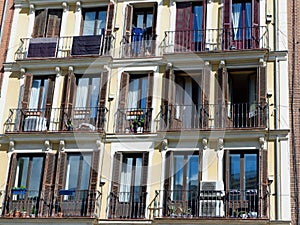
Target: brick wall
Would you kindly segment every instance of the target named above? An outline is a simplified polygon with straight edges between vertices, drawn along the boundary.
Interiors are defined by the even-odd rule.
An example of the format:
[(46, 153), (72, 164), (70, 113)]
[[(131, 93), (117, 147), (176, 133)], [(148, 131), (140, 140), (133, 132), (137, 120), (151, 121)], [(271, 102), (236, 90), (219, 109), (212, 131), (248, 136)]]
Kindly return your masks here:
[[(288, 0), (288, 20), (289, 50), (289, 74), (290, 96), (290, 103), (291, 145), (291, 194), (292, 224), (300, 223), (300, 216), (299, 212), (300, 208), (300, 194), (299, 190), (300, 186), (300, 60), (299, 52), (300, 48), (300, 13), (299, 15), (300, 7), (300, 1), (297, 0)], [(293, 41), (293, 31), (295, 31), (295, 41)], [(295, 17), (295, 21), (293, 24), (293, 12)], [(293, 1), (294, 1), (295, 7), (293, 7)], [(292, 50), (294, 45), (295, 51)], [(298, 211), (296, 206), (296, 205), (298, 205)]]
[(2, 30), (3, 30), (1, 43), (0, 52), (0, 96), (1, 94), (2, 85), (3, 79), (3, 63), (4, 63), (6, 59), (6, 55), (9, 42), (10, 33), (13, 16), (14, 8), (13, 4), (13, 0), (6, 0), (8, 4), (7, 5), (5, 18), (3, 18), (3, 13), (4, 8), (5, 4), (5, 0), (0, 0), (0, 25), (2, 21), (2, 19), (4, 19), (4, 26)]

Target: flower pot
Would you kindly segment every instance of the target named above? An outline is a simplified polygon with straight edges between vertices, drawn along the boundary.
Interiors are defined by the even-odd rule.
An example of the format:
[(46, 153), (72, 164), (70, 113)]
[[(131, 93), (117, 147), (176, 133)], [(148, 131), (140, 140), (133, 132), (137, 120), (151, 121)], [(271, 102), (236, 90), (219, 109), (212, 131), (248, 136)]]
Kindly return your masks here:
[(64, 217), (63, 216), (63, 213), (62, 212), (58, 212), (57, 216), (60, 218)]
[(20, 211), (16, 210), (18, 211), (15, 211), (14, 216), (18, 218), (22, 215), (21, 214)]
[(26, 211), (22, 211), (21, 213), (21, 217), (24, 218), (28, 217), (27, 216), (27, 212)]

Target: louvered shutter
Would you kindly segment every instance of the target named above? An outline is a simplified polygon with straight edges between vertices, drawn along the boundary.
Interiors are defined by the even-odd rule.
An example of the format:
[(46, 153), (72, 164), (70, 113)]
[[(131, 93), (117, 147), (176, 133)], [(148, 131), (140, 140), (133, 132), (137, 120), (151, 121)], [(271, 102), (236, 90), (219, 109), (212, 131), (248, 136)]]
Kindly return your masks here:
[(228, 49), (231, 45), (230, 41), (233, 34), (232, 35), (231, 27), (231, 23), (232, 5), (232, 0), (224, 0), (223, 15), (223, 29), (224, 27), (223, 34), (224, 44), (223, 48)]
[(17, 168), (17, 154), (15, 153), (14, 152), (11, 156), (9, 171), (8, 176), (7, 184), (6, 189), (6, 193), (5, 197), (6, 201), (5, 202), (6, 204), (3, 210), (3, 215), (5, 215), (5, 213), (9, 213), (9, 211), (5, 212), (5, 209), (9, 210), (9, 203), (11, 199), (11, 190), (13, 187), (15, 183), (15, 180)]
[(202, 92), (201, 100), (202, 104), (201, 108), (202, 110), (200, 116), (201, 114), (201, 125), (204, 127), (208, 127), (209, 119), (210, 107), (209, 103), (210, 91), (210, 70), (207, 68), (203, 68), (202, 73), (202, 80), (201, 84)]
[(145, 127), (146, 130), (149, 131), (151, 130), (152, 111), (153, 91), (153, 88), (154, 72), (152, 71), (148, 73), (148, 81), (147, 92), (146, 109)]
[(142, 171), (141, 188), (141, 194), (140, 196), (141, 200), (140, 200), (142, 205), (141, 206), (141, 214), (139, 215), (145, 215), (146, 204), (147, 194), (147, 190), (148, 182), (147, 184), (148, 176), (148, 168), (149, 170), (148, 164), (149, 158), (149, 154), (150, 153), (147, 152), (143, 153), (142, 162)]
[(120, 132), (124, 131), (125, 127), (124, 128), (125, 124), (126, 114), (125, 110), (127, 102), (128, 91), (129, 85), (129, 79), (130, 77), (129, 73), (125, 72), (123, 72), (121, 76), (120, 86), (119, 95), (118, 115), (117, 131)]
[(153, 11), (152, 26), (152, 39), (155, 40), (156, 38), (156, 34), (157, 18), (157, 2), (155, 2), (153, 7)]
[(60, 189), (64, 189), (65, 185), (66, 177), (67, 157), (67, 153), (63, 152), (59, 152), (57, 163), (56, 179), (55, 186), (55, 190), (57, 193)]
[(46, 29), (47, 14), (48, 10), (47, 9), (43, 9), (41, 10), (36, 10), (35, 13), (35, 19), (33, 33), (32, 38), (44, 37)]
[(43, 199), (43, 204), (40, 205), (39, 216), (47, 216), (45, 217), (51, 216), (51, 212), (53, 204), (54, 190), (54, 184), (55, 164), (56, 155), (52, 153), (47, 153), (46, 155), (45, 162), (42, 187), (41, 199)]
[(45, 116), (48, 120), (49, 122), (50, 120), (50, 118), (52, 106), (54, 92), (55, 82), (55, 78), (56, 77), (52, 76), (48, 78), (48, 86), (46, 99)]
[(171, 181), (173, 176), (172, 172), (173, 164), (173, 151), (169, 151), (166, 153), (165, 172), (164, 189), (163, 205), (163, 209), (167, 211), (163, 212), (164, 216), (165, 215), (168, 213), (168, 209), (167, 207), (169, 204), (169, 202), (168, 202), (171, 198)]
[(258, 113), (258, 126), (264, 126), (268, 125), (266, 123), (267, 119), (266, 117), (268, 116), (266, 112), (266, 80), (267, 82), (266, 75), (266, 67), (261, 66), (259, 67), (258, 68), (258, 76), (257, 80), (258, 94), (258, 103), (261, 111), (259, 112)]
[(113, 164), (112, 181), (112, 185), (111, 192), (115, 193), (119, 192), (120, 178), (122, 166), (122, 159), (123, 161), (122, 153), (116, 152), (114, 156)]
[(105, 118), (106, 114), (105, 101), (106, 103), (106, 95), (108, 83), (108, 71), (103, 71), (101, 77), (100, 90), (98, 104), (98, 109), (97, 124), (97, 128), (101, 130), (102, 129), (104, 129)]
[(109, 3), (108, 6), (107, 13), (106, 28), (106, 35), (111, 35), (113, 30), (113, 25), (114, 13), (114, 9), (115, 7), (114, 3)]
[(30, 95), (32, 86), (33, 76), (32, 74), (25, 74), (24, 77), (25, 77), (24, 79), (24, 83), (23, 92), (22, 101), (21, 103), (22, 109), (28, 109), (30, 99)]
[(217, 76), (215, 90), (216, 88), (216, 101), (215, 112), (216, 110), (215, 123), (217, 128), (224, 128), (226, 124), (227, 118), (227, 112), (229, 111), (227, 103), (228, 103), (228, 74), (226, 68), (219, 68), (218, 73), (215, 75)]
[(90, 174), (89, 192), (88, 199), (88, 210), (87, 214), (93, 217), (96, 204), (97, 192), (98, 175), (99, 165), (99, 159), (100, 151), (98, 150), (94, 150), (93, 153), (91, 169)]
[(132, 27), (133, 13), (133, 6), (129, 4), (126, 6), (125, 19), (125, 35), (127, 36), (131, 36)]
[(62, 16), (62, 10), (54, 9), (49, 9), (47, 19), (48, 19), (47, 24), (46, 37), (59, 37), (61, 24)]
[(192, 2), (177, 2), (176, 26), (176, 30), (175, 41), (176, 45), (175, 47), (176, 51), (186, 51), (186, 50), (191, 48), (192, 41), (191, 43), (192, 30), (192, 26), (193, 22), (192, 17)]
[[(224, 154), (225, 158), (225, 193), (229, 193), (230, 189), (229, 190), (230, 174), (230, 152), (227, 150), (225, 150), (225, 156)], [(230, 204), (227, 200), (227, 204), (226, 207), (229, 208), (229, 204)], [(229, 213), (226, 209), (226, 217), (227, 215), (228, 217)]]
[(163, 77), (163, 83), (162, 98), (161, 105), (162, 119), (160, 123), (160, 130), (165, 130), (167, 127), (168, 129), (168, 116), (169, 98), (169, 91), (170, 73), (171, 73), (170, 69), (167, 69), (164, 74)]
[(62, 107), (62, 112), (61, 119), (62, 117), (61, 124), (62, 122), (61, 126), (64, 127), (64, 123), (66, 123), (68, 119), (71, 119), (72, 117), (72, 111), (74, 99), (74, 95), (76, 86), (76, 78), (73, 72), (69, 72), (64, 78), (64, 86), (63, 90), (61, 109)]
[(260, 160), (260, 185), (261, 183), (260, 192), (260, 210), (259, 210), (261, 213), (260, 217), (267, 217), (268, 213), (268, 162), (268, 151), (264, 149), (261, 149), (260, 152), (261, 155)]

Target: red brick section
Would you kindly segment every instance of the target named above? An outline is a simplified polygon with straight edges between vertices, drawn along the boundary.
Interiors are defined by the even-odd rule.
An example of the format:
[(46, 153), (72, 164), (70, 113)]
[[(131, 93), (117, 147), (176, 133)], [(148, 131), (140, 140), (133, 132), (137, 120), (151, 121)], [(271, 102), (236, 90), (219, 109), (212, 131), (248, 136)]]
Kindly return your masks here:
[[(4, 26), (2, 30), (3, 30), (1, 43), (0, 50), (0, 96), (1, 94), (2, 85), (3, 79), (3, 73), (4, 75), (3, 65), (4, 61), (5, 63), (6, 57), (9, 41), (9, 39), (10, 35), (14, 9), (13, 0), (4, 0), (0, 0), (0, 24), (2, 24), (2, 20), (4, 20)], [(5, 7), (5, 2), (7, 1), (7, 5), (5, 18), (3, 18), (3, 11)]]
[(292, 224), (300, 224), (300, 212), (299, 214), (300, 206), (300, 151), (300, 57), (299, 53), (300, 47), (300, 0), (287, 0), (288, 8), (288, 38), (289, 42), (288, 46), (289, 50), (289, 77), (290, 99), (291, 143), (291, 198), (292, 220)]

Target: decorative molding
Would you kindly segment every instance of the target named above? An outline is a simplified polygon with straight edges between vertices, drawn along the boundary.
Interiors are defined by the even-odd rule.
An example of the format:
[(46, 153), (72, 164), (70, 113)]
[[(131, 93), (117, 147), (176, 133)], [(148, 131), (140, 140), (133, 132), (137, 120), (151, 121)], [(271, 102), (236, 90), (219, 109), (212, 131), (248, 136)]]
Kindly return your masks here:
[(173, 64), (170, 62), (168, 62), (166, 66), (166, 69), (172, 69), (173, 68)]
[(265, 145), (266, 142), (264, 137), (259, 137), (259, 139), (260, 149), (264, 149)]
[(10, 151), (14, 151), (15, 149), (15, 141), (11, 141), (13, 140), (9, 141), (9, 149)]
[(50, 141), (49, 140), (45, 140), (44, 142), (45, 150), (48, 151), (50, 150)]
[(218, 151), (222, 151), (224, 148), (224, 142), (223, 138), (219, 138), (218, 140), (217, 149)]
[(56, 68), (55, 66), (56, 77), (62, 76), (61, 75), (61, 68), (57, 66)]
[(162, 150), (165, 150), (163, 151), (167, 150), (168, 146), (168, 139), (163, 139), (161, 145), (162, 143)]
[(69, 66), (68, 68), (68, 72), (74, 72), (74, 67), (73, 66)]
[(99, 151), (101, 149), (102, 143), (100, 139), (96, 140), (96, 145)]
[(26, 69), (25, 68), (21, 68), (20, 71), (20, 78), (24, 78), (25, 72), (26, 74)]
[(69, 7), (68, 6), (67, 2), (63, 2), (62, 5), (64, 13), (65, 12), (67, 12)]
[(60, 151), (64, 151), (65, 149), (65, 141), (64, 140), (60, 140), (59, 145), (59, 149)]
[(219, 68), (224, 68), (225, 66), (225, 60), (221, 60), (219, 66)]
[(76, 12), (82, 11), (81, 10), (81, 3), (82, 2), (78, 1), (76, 3)]
[(203, 150), (206, 150), (208, 147), (208, 139), (204, 138), (205, 139), (202, 139)]
[(29, 14), (31, 14), (35, 13), (35, 5), (34, 4), (30, 4), (29, 7)]
[(259, 65), (262, 67), (266, 67), (266, 63), (264, 59), (262, 58), (260, 58), (259, 61)]

